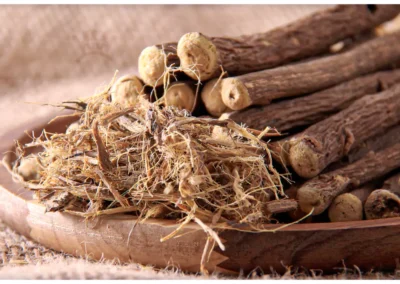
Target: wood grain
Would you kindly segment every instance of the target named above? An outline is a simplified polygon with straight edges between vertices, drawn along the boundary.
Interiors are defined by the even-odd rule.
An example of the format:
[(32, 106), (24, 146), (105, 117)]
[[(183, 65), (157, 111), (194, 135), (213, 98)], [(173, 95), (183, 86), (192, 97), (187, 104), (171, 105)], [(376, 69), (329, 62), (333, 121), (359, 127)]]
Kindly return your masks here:
[[(31, 200), (31, 193), (13, 181), (4, 167), (0, 167), (0, 218), (14, 230), (50, 248), (78, 256), (88, 256), (94, 259), (112, 259), (117, 258), (122, 262), (135, 262), (152, 265), (162, 268), (168, 265), (174, 265), (186, 271), (199, 272), (201, 255), (207, 238), (204, 233), (196, 224), (189, 224), (183, 231), (184, 236), (161, 243), (160, 239), (174, 230), (177, 226), (176, 221), (150, 220), (133, 228), (136, 223), (136, 217), (128, 215), (103, 216), (90, 220), (64, 213), (54, 212), (45, 213), (45, 207)], [(392, 269), (396, 267), (396, 258), (400, 258), (400, 217), (391, 219), (349, 222), (301, 224), (289, 226), (276, 232), (242, 232), (235, 230), (227, 230), (219, 233), (226, 247), (225, 252), (215, 248), (207, 268), (211, 271), (219, 271), (227, 273), (234, 273), (242, 270), (246, 273), (257, 267), (268, 273), (272, 267), (279, 272), (285, 272), (285, 264), (312, 269), (323, 269), (327, 272), (343, 267), (342, 259), (348, 268), (355, 264), (361, 269)], [(1, 137), (2, 144), (0, 148), (1, 154), (12, 148), (12, 140), (17, 137), (23, 143), (30, 140), (26, 135), (21, 136), (24, 128), (19, 128)], [(47, 131), (63, 131), (72, 120), (63, 119), (46, 126)], [(46, 122), (42, 121), (26, 128), (40, 130)], [(263, 230), (275, 230), (280, 225), (264, 225)], [(13, 154), (5, 153), (6, 160), (12, 161)]]

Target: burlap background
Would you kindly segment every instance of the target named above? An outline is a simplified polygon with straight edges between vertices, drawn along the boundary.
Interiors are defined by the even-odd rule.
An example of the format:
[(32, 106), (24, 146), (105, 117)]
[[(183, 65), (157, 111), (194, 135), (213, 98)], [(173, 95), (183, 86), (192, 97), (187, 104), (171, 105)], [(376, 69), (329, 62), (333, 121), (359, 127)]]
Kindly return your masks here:
[[(122, 75), (129, 72), (136, 73), (138, 55), (145, 46), (176, 40), (183, 34), (190, 31), (199, 31), (211, 36), (227, 35), (231, 36), (264, 31), (289, 22), (327, 6), (296, 5), (274, 6), (270, 5), (240, 6), (178, 6), (174, 5), (128, 6), (41, 6), (0, 6), (0, 134), (55, 112), (54, 108), (41, 106), (31, 103), (56, 103), (67, 99), (92, 95), (98, 87), (108, 83), (117, 68)], [(157, 274), (153, 269), (134, 264), (126, 266), (112, 265), (112, 263), (92, 263), (59, 254), (27, 240), (0, 224), (0, 278), (67, 279), (91, 279), (95, 278), (106, 279), (114, 278), (123, 279), (161, 279), (178, 277), (184, 279), (196, 277), (168, 272)], [(373, 274), (373, 278), (380, 278), (382, 274)], [(341, 273), (339, 277), (347, 277), (346, 273)], [(358, 277), (357, 272), (352, 272), (353, 277)]]

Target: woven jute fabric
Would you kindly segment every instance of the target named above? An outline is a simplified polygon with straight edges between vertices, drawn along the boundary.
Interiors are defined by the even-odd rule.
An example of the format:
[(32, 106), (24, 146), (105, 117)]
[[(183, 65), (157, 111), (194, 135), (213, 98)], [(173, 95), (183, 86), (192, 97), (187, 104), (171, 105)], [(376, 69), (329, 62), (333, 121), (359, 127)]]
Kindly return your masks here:
[[(22, 127), (26, 124), (57, 113), (56, 108), (40, 104), (54, 104), (70, 99), (92, 95), (100, 88), (110, 82), (116, 70), (120, 70), (118, 74), (137, 73), (137, 59), (142, 49), (150, 45), (178, 40), (185, 32), (198, 31), (210, 36), (234, 36), (265, 31), (292, 21), (325, 7), (313, 5), (259, 5), (249, 6), (239, 5), (223, 6), (219, 5), (201, 6), (154, 5), (130, 6), (109, 5), (77, 6), (39, 5), (37, 6), (0, 6), (0, 18), (2, 22), (0, 29), (0, 134), (4, 134), (17, 127)], [(117, 260), (96, 262), (86, 259), (78, 259), (46, 248), (19, 235), (0, 222), (0, 278), (41, 279), (189, 279), (202, 277), (197, 275), (186, 275), (171, 269), (159, 271), (139, 264), (120, 264)], [(289, 271), (284, 276), (267, 275), (263, 278), (321, 277), (320, 272), (309, 272), (305, 274)], [(359, 278), (360, 274), (356, 269), (340, 271), (336, 278)], [(386, 274), (364, 274), (369, 278), (388, 278)], [(222, 278), (219, 274), (210, 278)]]
[(1, 88), (0, 101), (0, 132), (4, 132), (39, 117), (44, 117), (55, 111), (52, 107), (39, 106), (38, 103), (58, 103), (63, 100), (91, 95), (100, 87), (109, 83), (115, 71), (119, 69), (119, 74), (137, 73), (137, 63), (140, 52), (147, 46), (165, 42), (177, 41), (185, 32), (198, 31), (211, 36), (233, 36), (264, 31), (282, 25), (320, 9), (326, 6), (291, 5), (279, 6), (268, 5), (242, 6), (230, 6), (212, 5), (208, 6), (162, 5), (115, 5), (51, 6), (40, 5), (36, 6), (0, 6), (0, 17), (2, 23), (0, 30), (0, 84)]

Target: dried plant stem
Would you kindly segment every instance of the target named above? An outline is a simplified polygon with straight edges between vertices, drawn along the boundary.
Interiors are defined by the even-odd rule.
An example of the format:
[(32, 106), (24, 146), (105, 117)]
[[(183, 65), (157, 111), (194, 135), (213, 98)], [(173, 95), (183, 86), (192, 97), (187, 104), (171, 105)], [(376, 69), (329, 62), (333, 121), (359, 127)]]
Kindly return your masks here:
[(119, 192), (115, 189), (111, 182), (105, 175), (105, 174), (100, 171), (96, 171), (97, 174), (108, 188), (117, 201), (121, 204), (122, 207), (129, 207), (129, 203), (127, 199), (122, 197)]
[[(308, 215), (302, 211), (299, 206), (298, 206), (296, 210), (290, 211), (288, 213), (289, 217), (293, 220), (295, 221), (299, 220), (303, 220), (306, 222), (311, 222), (312, 220), (312, 218), (307, 218), (306, 220), (305, 216)], [(285, 194), (291, 199), (296, 199), (297, 197), (297, 192), (300, 185), (301, 187), (301, 184), (293, 184), (295, 185), (291, 185), (289, 189), (285, 190)]]
[(376, 189), (376, 184), (367, 184), (348, 193), (341, 194), (335, 198), (329, 208), (329, 218), (331, 222), (336, 222), (353, 221), (362, 220), (363, 218), (364, 207), (363, 206), (369, 195), (372, 191)]
[(193, 83), (189, 82), (176, 82), (169, 85), (165, 92), (163, 99), (166, 106), (172, 106), (176, 107), (181, 110), (184, 109), (188, 111), (188, 112), (192, 112), (195, 108), (196, 104), (196, 88)]
[(356, 161), (364, 157), (370, 152), (377, 152), (394, 145), (399, 142), (400, 132), (400, 123), (388, 129), (383, 130), (376, 135), (366, 140), (357, 146), (348, 153), (343, 159), (328, 166), (323, 172), (329, 172), (338, 169)]
[(177, 42), (172, 42), (159, 45), (151, 46), (144, 49), (141, 53), (139, 57), (138, 65), (139, 73), (144, 82), (148, 85), (153, 87), (157, 87), (163, 85), (168, 75), (169, 70), (167, 69), (170, 67), (179, 67), (179, 59), (176, 53)]
[(373, 191), (368, 197), (367, 201), (365, 203), (365, 213), (367, 219), (375, 219), (395, 217), (400, 217), (400, 174), (398, 173), (393, 175), (385, 181), (381, 189)]
[(314, 207), (314, 215), (321, 214), (331, 203), (335, 197), (352, 189), (377, 178), (381, 177), (399, 167), (400, 163), (400, 142), (393, 146), (376, 153), (371, 152), (363, 158), (354, 163), (348, 165), (344, 167), (328, 173), (320, 175), (308, 181), (298, 189), (297, 196), (301, 210), (308, 213)]
[(186, 72), (189, 77), (197, 74), (203, 81), (220, 76), (219, 65), (231, 75), (243, 74), (274, 67), (293, 61), (319, 54), (328, 50), (331, 45), (345, 39), (372, 29), (376, 26), (395, 17), (400, 11), (400, 7), (393, 5), (342, 5), (315, 13), (285, 26), (263, 33), (241, 36), (233, 38), (229, 37), (219, 37), (209, 38), (199, 33), (189, 33), (182, 36), (178, 43), (177, 52), (180, 59), (181, 66), (187, 70), (193, 69), (194, 72)]
[[(368, 94), (376, 94), (391, 87), (395, 84), (400, 82), (400, 70), (387, 71), (379, 72), (354, 79), (333, 87), (307, 96), (286, 100), (261, 107), (254, 107), (239, 111), (228, 112), (222, 115), (220, 119), (231, 119), (238, 123), (243, 123), (248, 127), (256, 129), (264, 129), (266, 125), (277, 128), (280, 131), (287, 131), (300, 126), (307, 126), (320, 121), (346, 108), (354, 101)], [(223, 103), (221, 98), (221, 102), (225, 111), (227, 108)], [(213, 95), (218, 98), (218, 93)], [(205, 90), (208, 85), (203, 90)]]
[(293, 139), (294, 141), (297, 136), (296, 135), (293, 135), (286, 137), (277, 141), (270, 143), (269, 146), (271, 150), (271, 154), (274, 160), (286, 167), (290, 165), (289, 154), (289, 153), (291, 142)]
[(270, 214), (275, 214), (287, 212), (294, 211), (298, 208), (298, 203), (296, 200), (292, 199), (283, 199), (281, 200), (274, 200), (267, 203), (266, 202), (265, 210)]
[(400, 195), (400, 173), (397, 173), (386, 179), (383, 184), (382, 187), (384, 189), (390, 190), (392, 192)]
[[(190, 222), (197, 222), (210, 237), (223, 249), (223, 245), (214, 231), (208, 224), (218, 215), (218, 223), (226, 222), (269, 223), (271, 216), (264, 209), (267, 202), (274, 198), (284, 198), (281, 174), (274, 167), (268, 145), (261, 138), (280, 135), (277, 131), (267, 128), (262, 131), (251, 132), (230, 120), (222, 121), (214, 119), (190, 117), (187, 111), (181, 111), (175, 107), (160, 107), (158, 102), (152, 103), (142, 97), (138, 97), (139, 103), (132, 107), (127, 107), (109, 102), (110, 87), (103, 92), (88, 98), (83, 102), (70, 102), (81, 118), (72, 133), (49, 134), (45, 132), (25, 147), (40, 146), (45, 150), (34, 155), (41, 166), (40, 179), (23, 182), (26, 187), (35, 190), (43, 202), (51, 203), (49, 208), (54, 211), (67, 211), (72, 214), (87, 217), (131, 212), (139, 216), (140, 222), (149, 218), (165, 218), (183, 221), (176, 230), (161, 241), (178, 236), (181, 229)], [(230, 140), (213, 137), (215, 127), (220, 127)], [(25, 150), (24, 146), (17, 144), (18, 155), (22, 157)], [(12, 168), (14, 176), (23, 179), (17, 174), (18, 162)]]
[(339, 160), (364, 141), (400, 122), (400, 85), (396, 85), (376, 96), (374, 95), (369, 95), (362, 98), (353, 103), (350, 107), (322, 121), (311, 126), (290, 142), (289, 159), (291, 165), (297, 174), (305, 178), (311, 178), (317, 175), (321, 172), (330, 164)]
[(113, 103), (118, 103), (126, 107), (132, 106), (136, 104), (138, 100), (137, 97), (142, 96), (146, 97), (143, 84), (137, 76), (133, 75), (126, 75), (119, 78), (112, 86), (110, 90), (111, 95), (111, 99)]
[(367, 219), (378, 219), (396, 217), (400, 217), (400, 199), (398, 195), (388, 190), (384, 189), (379, 189), (372, 192), (369, 196), (365, 204), (365, 213)]
[(297, 64), (288, 65), (224, 79), (222, 81), (221, 96), (225, 105), (234, 110), (240, 110), (252, 105), (265, 105), (270, 104), (272, 100), (302, 95), (321, 90), (369, 73), (383, 69), (400, 60), (400, 51), (396, 48), (400, 43), (400, 31), (368, 41), (346, 52)]
[(111, 170), (113, 166), (110, 160), (109, 155), (101, 138), (99, 133), (98, 126), (99, 124), (97, 120), (95, 120), (92, 127), (93, 137), (97, 147), (97, 158), (99, 162), (100, 169), (104, 171), (109, 171)]
[(220, 79), (214, 79), (206, 83), (201, 93), (201, 98), (205, 106), (205, 107), (209, 114), (215, 117), (219, 117), (225, 112), (227, 112), (232, 111), (223, 103), (221, 95), (221, 82), (222, 78), (218, 78)]

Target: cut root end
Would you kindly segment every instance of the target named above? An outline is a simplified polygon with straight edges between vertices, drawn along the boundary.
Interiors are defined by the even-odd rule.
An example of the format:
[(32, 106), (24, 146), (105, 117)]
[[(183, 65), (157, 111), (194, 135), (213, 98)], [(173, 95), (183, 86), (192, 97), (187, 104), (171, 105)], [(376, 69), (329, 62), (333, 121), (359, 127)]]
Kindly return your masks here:
[(306, 213), (311, 211), (314, 207), (313, 215), (318, 215), (324, 212), (331, 204), (334, 198), (340, 194), (346, 191), (350, 182), (350, 179), (346, 177), (338, 175), (334, 176), (322, 175), (317, 178), (312, 179), (299, 188), (297, 192), (297, 197), (301, 210)]
[[(305, 212), (309, 212), (314, 208), (318, 208), (320, 207), (322, 202), (323, 202), (320, 195), (311, 187), (303, 187), (299, 189), (297, 196), (299, 202), (299, 206), (302, 211)], [(312, 215), (317, 215), (321, 213), (323, 213), (318, 210), (314, 210), (314, 214)]]
[(190, 77), (196, 80), (200, 79), (203, 81), (211, 78), (217, 74), (218, 69), (219, 65), (218, 61), (217, 50), (215, 46), (210, 39), (197, 32), (189, 33), (182, 36), (178, 43), (177, 50), (178, 57), (179, 57), (181, 66), (184, 72)]
[(314, 150), (310, 144), (305, 139), (299, 138), (301, 139), (293, 141), (290, 147), (289, 154), (289, 160), (292, 167), (298, 175), (304, 178), (312, 178), (318, 175), (321, 171), (319, 165), (319, 155)]
[(360, 199), (354, 195), (350, 193), (345, 193), (335, 198), (330, 207), (328, 212), (330, 221), (332, 222), (336, 222), (355, 221), (363, 219), (363, 205)]
[(138, 65), (140, 77), (141, 77), (145, 84), (154, 87), (161, 86), (163, 83), (163, 77), (166, 71), (165, 58), (166, 56), (162, 49), (160, 49), (155, 46), (151, 46), (144, 49), (141, 53), (139, 57)]
[(180, 82), (181, 83), (177, 83), (171, 84), (165, 93), (165, 102), (166, 106), (174, 106), (181, 110), (184, 109), (190, 112), (191, 112), (195, 103), (195, 93), (193, 89), (188, 85)]
[(222, 80), (222, 84), (221, 88), (222, 98), (223, 103), (228, 107), (233, 110), (240, 110), (245, 108), (251, 105), (251, 100), (247, 89), (241, 81), (235, 78), (227, 78)]
[(119, 78), (112, 86), (110, 91), (111, 95), (111, 99), (113, 103), (117, 103), (123, 106), (127, 107), (134, 106), (138, 101), (138, 96), (143, 95), (143, 90), (144, 86), (138, 77), (134, 75), (127, 75)]
[(220, 117), (223, 113), (231, 111), (224, 103), (222, 100), (221, 87), (221, 80), (219, 79), (214, 79), (207, 83), (204, 87), (201, 93), (201, 98), (209, 114), (215, 117)]
[(371, 193), (367, 200), (365, 204), (365, 213), (367, 219), (377, 219), (395, 217), (400, 217), (400, 198), (395, 194), (387, 190), (381, 189), (380, 190), (376, 190)]

